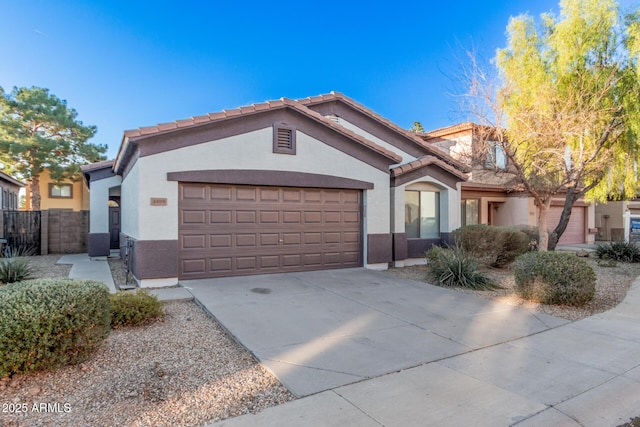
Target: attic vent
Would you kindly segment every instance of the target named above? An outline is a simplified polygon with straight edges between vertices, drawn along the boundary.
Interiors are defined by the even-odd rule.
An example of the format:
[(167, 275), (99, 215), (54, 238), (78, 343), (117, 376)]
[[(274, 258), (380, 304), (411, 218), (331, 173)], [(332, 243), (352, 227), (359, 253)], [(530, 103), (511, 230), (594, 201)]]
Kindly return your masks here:
[(332, 115), (328, 115), (327, 118), (334, 122), (334, 123), (339, 124), (339, 120), (340, 120), (339, 116), (338, 116), (334, 114), (330, 114)]
[(279, 128), (277, 131), (277, 148), (280, 150), (292, 150), (292, 129), (287, 129)]
[(296, 154), (295, 128), (281, 124), (274, 125), (273, 146), (273, 152), (281, 154)]

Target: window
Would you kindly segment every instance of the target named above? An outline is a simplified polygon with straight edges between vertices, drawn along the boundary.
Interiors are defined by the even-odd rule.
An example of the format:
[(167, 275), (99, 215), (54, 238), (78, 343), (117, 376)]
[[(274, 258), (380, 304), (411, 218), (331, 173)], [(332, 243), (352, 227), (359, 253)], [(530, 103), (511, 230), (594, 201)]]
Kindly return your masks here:
[(461, 200), (461, 226), (479, 224), (479, 199), (468, 199), (466, 200)]
[(432, 191), (415, 191), (407, 190), (405, 193), (405, 231), (408, 238), (440, 238), (439, 203), (439, 193)]
[(492, 141), (487, 141), (488, 146), (487, 155), (485, 162), (485, 167), (493, 169), (504, 169), (506, 166), (506, 155), (502, 146), (498, 142)]
[(73, 194), (72, 188), (73, 188), (71, 184), (49, 184), (49, 196), (52, 198), (72, 198)]
[(295, 129), (285, 124), (274, 124), (273, 143), (273, 153), (282, 154), (289, 154), (296, 155), (296, 134)]

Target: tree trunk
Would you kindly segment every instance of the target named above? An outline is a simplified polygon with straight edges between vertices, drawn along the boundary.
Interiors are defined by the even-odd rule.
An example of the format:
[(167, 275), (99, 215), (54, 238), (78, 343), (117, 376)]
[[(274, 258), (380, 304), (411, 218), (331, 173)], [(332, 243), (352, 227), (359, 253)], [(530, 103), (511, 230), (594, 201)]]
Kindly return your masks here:
[(568, 188), (563, 209), (561, 214), (559, 222), (549, 237), (548, 250), (555, 250), (555, 249), (560, 238), (565, 231), (568, 225), (570, 218), (573, 206), (577, 200), (577, 196), (572, 188)]
[(39, 174), (31, 178), (30, 182), (29, 187), (31, 194), (31, 210), (36, 211), (40, 211), (41, 207), (40, 203), (41, 199), (39, 183)]
[(547, 200), (545, 200), (538, 204), (538, 224), (539, 234), (538, 251), (548, 251), (549, 236), (547, 228), (547, 217), (551, 202), (550, 196)]

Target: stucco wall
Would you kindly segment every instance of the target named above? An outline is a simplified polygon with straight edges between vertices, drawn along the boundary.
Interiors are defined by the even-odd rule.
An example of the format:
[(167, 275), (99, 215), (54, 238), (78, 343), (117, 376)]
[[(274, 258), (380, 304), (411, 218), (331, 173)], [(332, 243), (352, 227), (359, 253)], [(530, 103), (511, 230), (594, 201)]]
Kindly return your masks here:
[(351, 131), (387, 149), (400, 155), (403, 159), (401, 163), (402, 164), (408, 163), (416, 159), (416, 158), (381, 139), (367, 132), (353, 124), (347, 121), (342, 118), (337, 119), (338, 124)]
[[(140, 239), (140, 213), (143, 202), (139, 197), (140, 189), (140, 181), (139, 158), (136, 164), (122, 181), (121, 188), (121, 232), (136, 239)], [(166, 181), (166, 173), (163, 180)], [(149, 203), (149, 199), (145, 202)]]
[(91, 182), (91, 187), (90, 208), (91, 212), (90, 227), (89, 233), (109, 233), (109, 214), (108, 210), (109, 192), (111, 187), (119, 186), (121, 182), (121, 177), (117, 176)]
[[(89, 192), (83, 179), (76, 182), (63, 181), (63, 184), (72, 184), (72, 198), (53, 198), (49, 197), (49, 184), (53, 182), (47, 169), (45, 169), (39, 177), (40, 182), (39, 186), (41, 198), (40, 206), (41, 210), (56, 209), (71, 209), (75, 211), (85, 210), (89, 208)], [(26, 209), (30, 211), (31, 205), (29, 187), (27, 185)]]
[[(296, 135), (297, 155), (272, 154), (273, 129), (269, 127), (257, 131), (140, 158), (124, 181), (122, 187), (122, 204), (124, 209), (129, 199), (138, 199), (137, 211), (127, 211), (123, 216), (122, 232), (142, 240), (170, 240), (178, 238), (178, 182), (167, 180), (167, 172), (202, 170), (247, 169), (260, 170), (281, 170), (329, 175), (354, 179), (374, 183), (374, 190), (367, 190), (366, 199), (368, 207), (365, 224), (365, 234), (389, 233), (390, 208), (389, 203), (389, 175), (327, 145), (299, 131)], [(150, 198), (167, 198), (167, 206), (150, 206)]]
[(496, 225), (508, 226), (513, 225), (537, 225), (536, 218), (536, 209), (532, 198), (526, 197), (508, 197), (504, 203), (493, 213), (494, 217), (494, 221)]

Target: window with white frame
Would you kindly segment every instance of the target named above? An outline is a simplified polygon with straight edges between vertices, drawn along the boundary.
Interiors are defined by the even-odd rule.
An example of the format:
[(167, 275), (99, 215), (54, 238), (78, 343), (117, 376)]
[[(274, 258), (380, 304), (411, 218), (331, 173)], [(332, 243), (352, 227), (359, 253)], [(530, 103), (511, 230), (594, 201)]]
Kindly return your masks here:
[(433, 191), (425, 191), (405, 190), (405, 232), (408, 238), (440, 238), (440, 207), (439, 192)]

